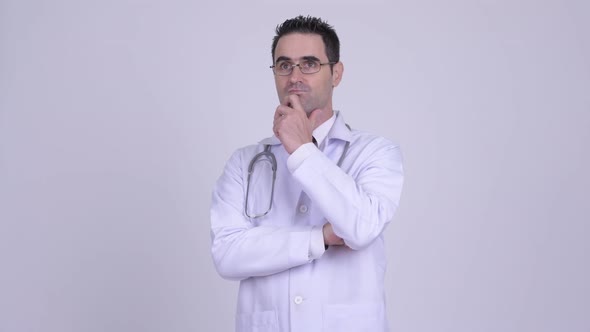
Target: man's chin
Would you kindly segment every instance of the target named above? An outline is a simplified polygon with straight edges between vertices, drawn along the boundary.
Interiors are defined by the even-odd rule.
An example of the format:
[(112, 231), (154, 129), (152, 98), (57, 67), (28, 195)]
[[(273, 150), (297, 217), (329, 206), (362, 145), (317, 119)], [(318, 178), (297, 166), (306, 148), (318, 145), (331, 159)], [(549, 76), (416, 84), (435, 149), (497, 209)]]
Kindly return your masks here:
[(315, 107), (310, 106), (305, 104), (306, 103), (302, 103), (302, 105), (303, 109), (308, 116), (315, 110)]

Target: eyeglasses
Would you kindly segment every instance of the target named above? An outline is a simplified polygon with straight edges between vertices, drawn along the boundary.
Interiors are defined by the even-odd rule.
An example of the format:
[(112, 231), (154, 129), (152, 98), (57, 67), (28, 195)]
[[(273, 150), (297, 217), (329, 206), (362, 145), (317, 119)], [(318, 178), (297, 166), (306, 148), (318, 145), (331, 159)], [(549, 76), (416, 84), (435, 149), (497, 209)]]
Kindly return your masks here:
[(303, 60), (302, 62), (295, 64), (288, 61), (280, 61), (275, 65), (270, 66), (274, 73), (275, 74), (281, 76), (286, 76), (291, 74), (294, 67), (299, 67), (299, 68), (303, 74), (313, 74), (319, 72), (322, 65), (332, 65), (337, 62), (332, 62), (322, 63), (317, 60)]

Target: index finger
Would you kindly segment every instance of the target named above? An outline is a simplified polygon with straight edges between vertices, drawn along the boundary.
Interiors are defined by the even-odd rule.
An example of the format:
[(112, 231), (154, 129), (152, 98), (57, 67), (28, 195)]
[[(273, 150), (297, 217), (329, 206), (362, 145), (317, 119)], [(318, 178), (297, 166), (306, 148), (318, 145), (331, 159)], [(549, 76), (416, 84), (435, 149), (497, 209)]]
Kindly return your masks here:
[(287, 100), (291, 108), (301, 111), (305, 112), (301, 103), (299, 96), (295, 94), (291, 94), (287, 96)]

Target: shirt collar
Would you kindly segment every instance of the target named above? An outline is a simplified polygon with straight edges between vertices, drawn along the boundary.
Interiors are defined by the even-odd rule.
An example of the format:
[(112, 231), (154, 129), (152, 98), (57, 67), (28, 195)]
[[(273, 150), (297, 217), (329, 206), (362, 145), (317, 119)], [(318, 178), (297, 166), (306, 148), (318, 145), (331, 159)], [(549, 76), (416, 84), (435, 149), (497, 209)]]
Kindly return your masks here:
[(328, 135), (336, 119), (336, 112), (333, 112), (333, 116), (324, 122), (313, 131), (313, 136), (316, 140), (319, 147), (320, 146)]
[(331, 129), (328, 134), (328, 139), (339, 139), (345, 141), (352, 142), (352, 132), (349, 126), (345, 122), (342, 115), (340, 111), (334, 111), (335, 115), (335, 120), (333, 125)]

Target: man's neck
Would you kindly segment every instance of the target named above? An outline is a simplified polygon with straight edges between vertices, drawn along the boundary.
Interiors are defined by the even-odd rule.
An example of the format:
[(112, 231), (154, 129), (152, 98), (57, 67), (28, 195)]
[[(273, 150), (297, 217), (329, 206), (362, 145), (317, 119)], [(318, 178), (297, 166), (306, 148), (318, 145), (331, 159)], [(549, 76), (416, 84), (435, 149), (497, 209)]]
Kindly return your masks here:
[[(334, 114), (334, 112), (331, 107), (327, 109), (322, 109), (320, 115), (316, 118), (316, 122), (314, 127), (313, 130), (314, 130), (321, 125), (331, 118)], [(308, 116), (309, 118), (309, 113)]]

